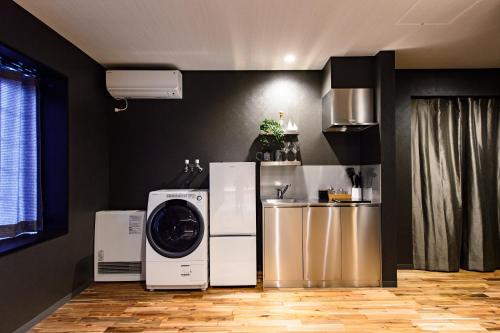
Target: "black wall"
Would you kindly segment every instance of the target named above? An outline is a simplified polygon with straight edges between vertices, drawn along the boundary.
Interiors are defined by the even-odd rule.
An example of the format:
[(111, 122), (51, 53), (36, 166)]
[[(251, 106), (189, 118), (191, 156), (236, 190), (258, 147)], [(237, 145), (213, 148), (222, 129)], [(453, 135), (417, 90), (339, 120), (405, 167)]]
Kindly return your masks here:
[[(285, 111), (285, 117), (291, 117), (298, 123), (300, 132), (299, 139), (303, 164), (359, 164), (360, 158), (359, 134), (324, 135), (321, 130), (321, 71), (183, 71), (183, 87), (184, 95), (182, 100), (131, 100), (127, 111), (114, 114), (111, 121), (110, 162), (111, 196), (111, 209), (145, 209), (149, 191), (161, 188), (208, 188), (208, 163), (214, 161), (254, 161), (259, 147), (256, 141), (260, 123), (265, 117), (277, 119), (279, 111)], [(187, 157), (192, 161), (198, 157), (206, 171), (189, 185), (182, 171), (184, 161)]]
[(0, 42), (40, 62), (67, 77), (68, 82), (69, 150), (69, 232), (65, 235), (0, 257), (0, 332), (10, 332), (22, 325), (68, 294), (88, 284), (92, 280), (93, 224), (95, 211), (107, 208), (109, 189), (108, 166), (108, 123), (109, 101), (105, 88), (103, 68), (71, 44), (13, 2), (9, 1), (0, 1)]
[(397, 286), (397, 221), (395, 211), (398, 204), (398, 198), (393, 175), (396, 171), (396, 163), (395, 146), (396, 142), (394, 137), (395, 129), (395, 119), (394, 115), (395, 105), (395, 51), (380, 51), (375, 58), (375, 95), (377, 118), (379, 123), (380, 139), (381, 181), (381, 189), (382, 209), (381, 213), (382, 261), (382, 272), (383, 286)]
[[(257, 139), (260, 122), (265, 118), (278, 119), (279, 111), (284, 111), (286, 118), (290, 117), (298, 124), (300, 132), (298, 138), (301, 149), (300, 155), (304, 164), (360, 164), (360, 137), (358, 133), (321, 133), (321, 71), (183, 71), (183, 100), (131, 100), (127, 111), (114, 114), (111, 123), (110, 159), (111, 209), (146, 209), (148, 191), (164, 188), (208, 188), (208, 162), (219, 161), (255, 161), (255, 155), (259, 149)], [(182, 172), (184, 160), (189, 158), (192, 162), (199, 157), (205, 172), (193, 179)], [(258, 268), (261, 269), (261, 213), (259, 204), (257, 211)]]
[(361, 88), (374, 87), (375, 83), (375, 57), (371, 56), (361, 56), (356, 57), (331, 57), (331, 88)]
[(448, 96), (500, 96), (500, 69), (478, 69), (452, 70), (396, 70), (396, 119), (396, 170), (395, 174), (398, 203), (396, 210), (396, 218), (398, 222), (398, 244), (397, 249), (398, 256), (397, 260), (400, 267), (413, 267), (412, 246), (411, 191), (411, 124), (410, 120), (411, 108), (411, 97)]

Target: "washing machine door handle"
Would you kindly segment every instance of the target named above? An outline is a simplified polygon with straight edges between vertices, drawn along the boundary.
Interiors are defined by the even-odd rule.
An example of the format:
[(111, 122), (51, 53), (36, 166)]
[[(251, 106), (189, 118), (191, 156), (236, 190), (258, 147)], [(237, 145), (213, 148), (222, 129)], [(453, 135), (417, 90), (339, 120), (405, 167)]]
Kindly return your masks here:
[(182, 237), (185, 238), (191, 238), (195, 235), (196, 231), (196, 227), (198, 222), (192, 219), (184, 219), (186, 220), (182, 220), (183, 224), (183, 232)]

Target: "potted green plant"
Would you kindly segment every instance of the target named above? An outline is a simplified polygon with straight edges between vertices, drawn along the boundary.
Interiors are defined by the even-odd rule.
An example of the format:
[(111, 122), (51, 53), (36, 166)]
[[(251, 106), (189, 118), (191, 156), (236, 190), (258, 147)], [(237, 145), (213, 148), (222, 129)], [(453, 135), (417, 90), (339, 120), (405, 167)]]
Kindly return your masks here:
[(260, 125), (260, 130), (259, 141), (261, 145), (263, 152), (268, 152), (270, 153), (274, 150), (279, 150), (283, 147), (284, 143), (284, 131), (278, 121), (270, 119), (264, 119)]

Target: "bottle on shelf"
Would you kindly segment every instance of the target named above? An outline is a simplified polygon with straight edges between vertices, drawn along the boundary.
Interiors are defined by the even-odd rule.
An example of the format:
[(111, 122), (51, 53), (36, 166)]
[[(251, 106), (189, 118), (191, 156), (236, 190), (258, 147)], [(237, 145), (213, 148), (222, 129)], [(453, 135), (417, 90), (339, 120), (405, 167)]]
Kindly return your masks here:
[(285, 128), (284, 124), (285, 126), (284, 115), (285, 113), (282, 111), (280, 111), (279, 114), (279, 123), (282, 129), (286, 129)]

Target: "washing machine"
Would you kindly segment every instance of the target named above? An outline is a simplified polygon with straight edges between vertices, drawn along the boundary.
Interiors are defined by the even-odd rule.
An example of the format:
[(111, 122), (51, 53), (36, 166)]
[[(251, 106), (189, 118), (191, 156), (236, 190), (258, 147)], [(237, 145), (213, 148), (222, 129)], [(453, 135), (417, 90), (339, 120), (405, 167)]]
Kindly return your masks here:
[(150, 290), (161, 289), (207, 289), (208, 283), (208, 190), (183, 190), (162, 190), (150, 192), (148, 200), (147, 219), (145, 231), (146, 235), (146, 288)]

